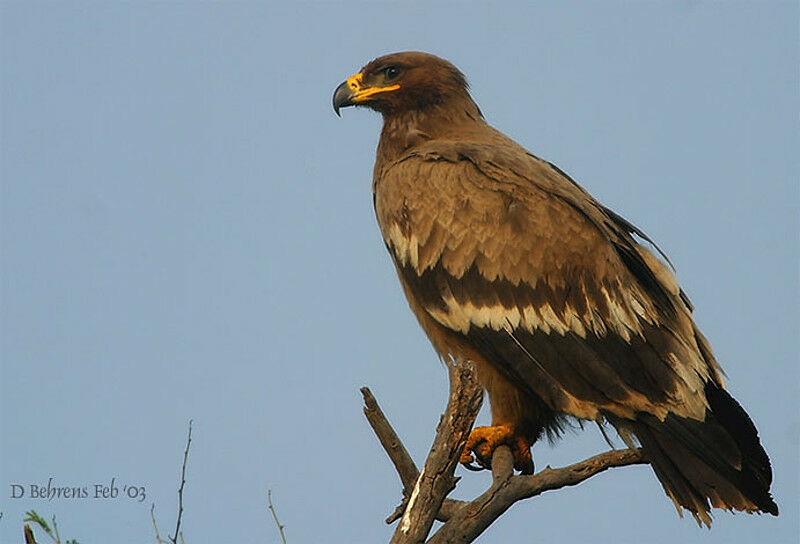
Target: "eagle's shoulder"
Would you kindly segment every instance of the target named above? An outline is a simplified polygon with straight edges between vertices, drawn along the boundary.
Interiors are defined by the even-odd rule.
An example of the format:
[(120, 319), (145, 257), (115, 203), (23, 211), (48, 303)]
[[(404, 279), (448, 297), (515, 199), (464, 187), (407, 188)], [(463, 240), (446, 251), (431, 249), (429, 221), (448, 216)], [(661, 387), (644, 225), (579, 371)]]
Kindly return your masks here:
[[(556, 166), (535, 156), (499, 132), (493, 131), (481, 138), (439, 139), (425, 142), (408, 150), (394, 161), (376, 170), (374, 184), (376, 209), (379, 223), (389, 241), (400, 232), (423, 245), (432, 235), (434, 244), (426, 253), (435, 258), (448, 249), (436, 235), (439, 227), (463, 242), (467, 232), (478, 245), (466, 258), (496, 259), (501, 251), (505, 261), (520, 264), (519, 275), (508, 279), (517, 280), (551, 274), (566, 267), (590, 269), (595, 277), (632, 273), (666, 306), (671, 305), (666, 294), (674, 291), (674, 278), (656, 257), (633, 238), (634, 234), (649, 240), (639, 229), (599, 203), (571, 178)], [(433, 261), (423, 259), (418, 265), (421, 270), (432, 265)]]

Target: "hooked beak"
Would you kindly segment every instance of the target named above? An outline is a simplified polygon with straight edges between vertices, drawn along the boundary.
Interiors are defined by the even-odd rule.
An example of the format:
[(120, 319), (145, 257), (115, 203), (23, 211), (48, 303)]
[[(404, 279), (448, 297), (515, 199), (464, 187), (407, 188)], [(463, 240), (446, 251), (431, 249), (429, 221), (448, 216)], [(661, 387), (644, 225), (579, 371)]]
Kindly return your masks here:
[(399, 89), (400, 85), (397, 84), (385, 87), (372, 87), (363, 83), (363, 75), (358, 73), (348, 79), (337, 87), (333, 95), (333, 108), (336, 114), (340, 116), (340, 109), (346, 107), (369, 101), (372, 96), (379, 93), (393, 91)]
[(340, 108), (351, 106), (355, 104), (353, 101), (353, 94), (350, 89), (347, 80), (337, 87), (333, 95), (333, 108), (337, 116), (341, 116), (340, 112)]

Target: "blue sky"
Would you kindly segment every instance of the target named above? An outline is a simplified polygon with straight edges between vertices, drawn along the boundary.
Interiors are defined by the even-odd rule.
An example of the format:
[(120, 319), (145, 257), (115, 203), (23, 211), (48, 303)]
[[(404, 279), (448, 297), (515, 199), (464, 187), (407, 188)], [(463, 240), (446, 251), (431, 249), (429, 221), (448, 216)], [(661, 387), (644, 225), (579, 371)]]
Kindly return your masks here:
[[(618, 542), (796, 542), (798, 531), (798, 255), (798, 8), (795, 2), (684, 2), (425, 3), (151, 3), (0, 3), (0, 512), (0, 542), (21, 542), (22, 515), (29, 509), (57, 517), (63, 536), (90, 542), (152, 542), (151, 502), (163, 534), (174, 528), (179, 472), (188, 420), (195, 420), (182, 520), (186, 542), (279, 542), (265, 505), (269, 488), (290, 542), (387, 542), (392, 530), (382, 522), (400, 500), (400, 483), (362, 416), (358, 387), (369, 384), (417, 462), (424, 458), (446, 398), (446, 373), (408, 310), (373, 217), (369, 179), (381, 120), (372, 112), (345, 110), (341, 120), (330, 110), (333, 89), (368, 60), (391, 51), (418, 49), (448, 58), (463, 70), (488, 121), (567, 172), (604, 203), (643, 229), (668, 253), (729, 378), (729, 389), (751, 414), (772, 459), (781, 517), (717, 514), (711, 533), (678, 516), (648, 467), (617, 469), (580, 485), (518, 504), (486, 532), (480, 542)], [(588, 428), (551, 447), (542, 442), (533, 450), (538, 466), (567, 464), (607, 448), (597, 430)], [(89, 499), (11, 499), (11, 484), (46, 484), (50, 477), (56, 486), (89, 486)], [(94, 484), (145, 486), (146, 501), (93, 499)], [(465, 473), (454, 496), (471, 498), (488, 486), (488, 475)]]

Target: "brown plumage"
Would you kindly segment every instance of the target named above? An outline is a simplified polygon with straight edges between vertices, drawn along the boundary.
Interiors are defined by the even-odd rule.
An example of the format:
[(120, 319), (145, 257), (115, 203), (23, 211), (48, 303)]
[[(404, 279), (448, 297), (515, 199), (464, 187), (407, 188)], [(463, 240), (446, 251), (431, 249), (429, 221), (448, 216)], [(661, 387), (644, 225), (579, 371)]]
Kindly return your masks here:
[(564, 417), (611, 423), (629, 443), (634, 436), (644, 449), (659, 480), (676, 505), (688, 509), (700, 523), (710, 524), (710, 507), (777, 514), (778, 509), (769, 492), (772, 477), (769, 461), (750, 418), (725, 389), (721, 371), (709, 344), (691, 319), (692, 306), (668, 267), (633, 237), (647, 237), (623, 218), (601, 205), (557, 167), (535, 156), (487, 124), (469, 94), (465, 77), (450, 63), (432, 55), (412, 52), (384, 56), (369, 63), (334, 92), (334, 108), (361, 104), (382, 113), (384, 121), (373, 174), (374, 203), (379, 225), (411, 308), (441, 357), (473, 360), (491, 401), (492, 427), (474, 429), (461, 460), (488, 465), (492, 450), (501, 443), (511, 446), (519, 470), (531, 472), (530, 446), (545, 433), (557, 435)]

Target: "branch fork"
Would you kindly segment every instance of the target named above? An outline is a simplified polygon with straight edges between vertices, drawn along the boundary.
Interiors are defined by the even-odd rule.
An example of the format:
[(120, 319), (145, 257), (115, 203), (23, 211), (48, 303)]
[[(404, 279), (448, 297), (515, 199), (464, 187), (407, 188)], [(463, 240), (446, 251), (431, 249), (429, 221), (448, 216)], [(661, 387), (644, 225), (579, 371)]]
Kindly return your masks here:
[[(649, 463), (640, 449), (611, 450), (566, 467), (553, 469), (548, 467), (534, 475), (513, 475), (514, 460), (510, 449), (503, 445), (494, 451), (492, 462), (492, 484), (483, 494), (471, 501), (451, 500), (446, 496), (454, 489), (458, 479), (454, 474), (458, 459), (479, 411), (484, 392), (476, 378), (474, 364), (467, 362), (453, 362), (448, 364), (450, 391), (447, 407), (439, 422), (435, 438), (421, 473), (379, 406), (369, 388), (363, 386), (364, 412), (368, 421), (394, 466), (403, 486), (403, 501), (386, 520), (387, 524), (399, 520), (390, 544), (466, 544), (472, 542), (515, 502), (536, 496), (546, 491), (576, 485), (610, 468)], [(433, 535), (429, 536), (435, 519), (444, 522)]]

